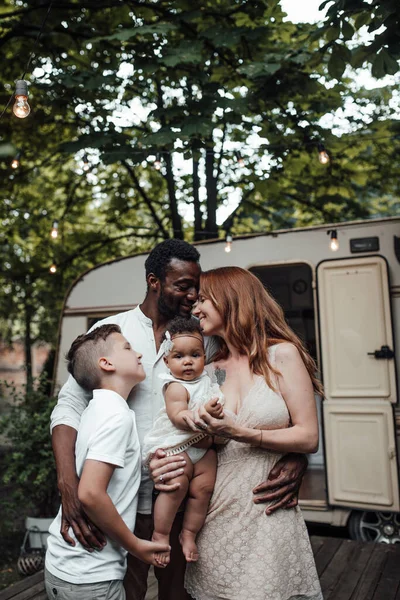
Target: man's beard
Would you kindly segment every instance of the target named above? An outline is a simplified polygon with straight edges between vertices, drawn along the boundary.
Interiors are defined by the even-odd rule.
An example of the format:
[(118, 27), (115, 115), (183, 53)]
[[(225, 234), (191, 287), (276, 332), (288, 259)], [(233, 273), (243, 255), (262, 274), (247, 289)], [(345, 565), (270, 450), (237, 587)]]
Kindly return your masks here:
[(158, 299), (158, 310), (160, 314), (170, 320), (179, 315), (178, 308), (179, 307), (176, 307), (175, 311), (173, 307), (172, 307), (166, 302), (165, 297), (162, 292), (161, 293)]

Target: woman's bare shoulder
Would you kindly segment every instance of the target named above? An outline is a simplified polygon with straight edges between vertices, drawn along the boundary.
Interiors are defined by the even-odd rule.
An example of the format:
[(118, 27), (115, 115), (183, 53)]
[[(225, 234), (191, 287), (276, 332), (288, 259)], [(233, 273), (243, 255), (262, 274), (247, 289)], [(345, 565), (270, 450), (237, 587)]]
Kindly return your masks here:
[(301, 358), (299, 351), (293, 343), (289, 342), (282, 342), (277, 344), (275, 353), (276, 361), (288, 363), (289, 362), (296, 361)]

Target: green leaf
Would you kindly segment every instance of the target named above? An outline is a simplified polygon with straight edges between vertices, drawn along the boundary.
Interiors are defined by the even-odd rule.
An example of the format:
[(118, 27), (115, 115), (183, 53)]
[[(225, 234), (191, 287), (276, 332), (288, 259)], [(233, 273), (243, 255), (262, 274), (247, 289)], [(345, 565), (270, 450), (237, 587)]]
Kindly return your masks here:
[(332, 26), (328, 29), (327, 33), (326, 38), (328, 42), (330, 42), (334, 41), (339, 38), (340, 33), (340, 29), (339, 26)]
[(163, 64), (167, 66), (174, 67), (179, 64), (183, 64), (187, 63), (192, 64), (199, 64), (204, 63), (202, 55), (203, 45), (201, 42), (194, 42), (188, 41), (179, 45), (179, 46), (168, 51), (162, 59)]
[(149, 34), (157, 34), (162, 36), (167, 34), (176, 29), (175, 25), (171, 23), (158, 23), (154, 25), (145, 25), (133, 28), (122, 29), (111, 35), (93, 38), (89, 40), (92, 44), (99, 41), (108, 41), (112, 40), (127, 41), (138, 36), (143, 36)]
[(163, 128), (158, 131), (154, 133), (147, 135), (143, 138), (143, 142), (144, 142), (148, 145), (154, 145), (158, 147), (164, 146), (172, 143), (179, 137), (180, 133), (174, 132), (168, 128)]
[(181, 130), (181, 135), (189, 137), (205, 137), (209, 136), (212, 132), (214, 128), (214, 124), (210, 121), (206, 121), (202, 119), (190, 118), (186, 119), (185, 123)]
[(385, 61), (384, 56), (382, 51), (378, 53), (372, 63), (372, 67), (371, 71), (373, 76), (374, 77), (378, 79), (384, 77), (386, 74), (385, 65)]
[(355, 29), (357, 30), (371, 21), (371, 14), (369, 11), (365, 10), (362, 12), (356, 17), (354, 25), (355, 25)]
[(343, 38), (346, 40), (348, 40), (352, 38), (354, 34), (354, 30), (351, 24), (347, 21), (343, 20), (342, 23), (342, 28), (341, 26)]
[(381, 53), (383, 56), (384, 61), (384, 65), (386, 73), (387, 74), (393, 75), (397, 73), (399, 69), (399, 64), (397, 60), (385, 49), (381, 49)]
[(352, 55), (351, 63), (354, 68), (360, 68), (364, 64), (368, 57), (370, 53), (368, 49), (362, 46), (356, 49)]
[(281, 67), (280, 63), (273, 62), (269, 63), (259, 62), (253, 62), (242, 66), (238, 68), (238, 72), (243, 74), (247, 76), (251, 79), (264, 75), (272, 75), (278, 71)]
[(320, 11), (324, 10), (324, 9), (329, 3), (333, 1), (334, 0), (325, 0), (325, 1), (321, 3), (318, 9)]
[(346, 67), (346, 62), (335, 47), (328, 63), (328, 71), (331, 76), (337, 79), (341, 79), (341, 78)]

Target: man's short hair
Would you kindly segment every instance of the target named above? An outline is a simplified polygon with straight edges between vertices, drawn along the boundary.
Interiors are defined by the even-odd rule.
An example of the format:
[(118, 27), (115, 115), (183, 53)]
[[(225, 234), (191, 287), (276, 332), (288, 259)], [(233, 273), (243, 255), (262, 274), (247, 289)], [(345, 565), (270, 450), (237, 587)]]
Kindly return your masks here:
[(153, 273), (156, 277), (162, 281), (164, 281), (171, 260), (176, 259), (183, 261), (198, 263), (200, 255), (196, 248), (187, 242), (176, 239), (168, 239), (158, 244), (150, 253), (145, 262), (146, 279), (150, 273)]
[(120, 327), (115, 324), (106, 324), (96, 328), (92, 331), (86, 334), (78, 336), (74, 341), (66, 356), (66, 360), (68, 361), (67, 368), (69, 372), (75, 379), (79, 385), (89, 392), (100, 387), (102, 371), (98, 363), (99, 358), (107, 354), (110, 350), (110, 343), (109, 336), (114, 333), (121, 333)]
[(170, 334), (172, 339), (176, 334), (190, 334), (188, 335), (198, 334), (203, 340), (203, 334), (201, 330), (199, 321), (193, 317), (188, 319), (183, 317), (178, 316), (171, 320), (168, 324), (166, 329)]

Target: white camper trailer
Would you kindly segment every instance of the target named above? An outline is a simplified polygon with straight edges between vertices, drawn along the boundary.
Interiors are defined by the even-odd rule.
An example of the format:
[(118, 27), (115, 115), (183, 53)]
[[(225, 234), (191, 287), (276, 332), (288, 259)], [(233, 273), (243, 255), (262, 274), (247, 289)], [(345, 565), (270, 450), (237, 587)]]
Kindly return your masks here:
[[(237, 265), (248, 269), (258, 276), (284, 309), (288, 322), (304, 341), (321, 370), (326, 396), (324, 400), (317, 398), (321, 427), (319, 452), (309, 457), (309, 468), (301, 490), (301, 504), (306, 520), (340, 526), (348, 524), (352, 538), (392, 543), (400, 543), (399, 475), (396, 445), (400, 438), (400, 411), (397, 404), (398, 384), (396, 373), (400, 373), (399, 355), (395, 356), (395, 346), (400, 346), (400, 218), (383, 219), (278, 231), (234, 238), (230, 253), (226, 252), (224, 239), (198, 243), (203, 270), (228, 265)], [(67, 373), (63, 357), (76, 336), (86, 331), (96, 320), (134, 307), (144, 299), (146, 289), (144, 271), (146, 255), (142, 254), (112, 261), (94, 268), (80, 277), (67, 293), (60, 324), (56, 384), (60, 386), (66, 381)], [(338, 247), (335, 251), (331, 249), (331, 239), (336, 234)]]

